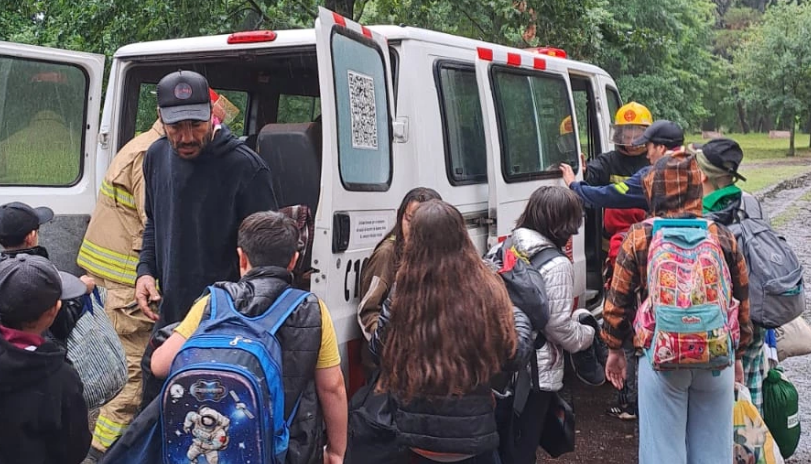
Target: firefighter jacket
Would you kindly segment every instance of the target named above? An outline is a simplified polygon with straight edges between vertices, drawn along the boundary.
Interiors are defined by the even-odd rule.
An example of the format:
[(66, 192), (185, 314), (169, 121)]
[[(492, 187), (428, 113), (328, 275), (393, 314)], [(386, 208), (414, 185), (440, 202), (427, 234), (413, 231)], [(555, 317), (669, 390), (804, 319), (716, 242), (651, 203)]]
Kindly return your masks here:
[(152, 143), (165, 135), (160, 121), (156, 121), (151, 129), (134, 138), (121, 149), (114, 158), (106, 173), (99, 191), (97, 202), (77, 258), (77, 264), (92, 275), (111, 281), (135, 287), (136, 271), (146, 217), (144, 206), (144, 178), (142, 165), (145, 153)]

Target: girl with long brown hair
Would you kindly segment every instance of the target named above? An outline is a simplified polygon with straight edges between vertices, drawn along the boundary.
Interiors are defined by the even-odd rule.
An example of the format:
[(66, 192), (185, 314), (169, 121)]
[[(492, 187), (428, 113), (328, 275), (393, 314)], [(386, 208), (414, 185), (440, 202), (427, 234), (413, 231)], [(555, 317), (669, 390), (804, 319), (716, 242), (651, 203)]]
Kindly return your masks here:
[[(461, 214), (452, 206), (437, 199), (421, 203), (414, 214), (390, 301), (385, 304), (372, 343), (372, 350), (380, 356), (381, 374), (377, 389), (390, 393), (397, 405), (395, 416), (400, 442), (416, 453), (417, 462), (457, 462), (488, 464), (500, 462), (496, 452), (499, 442), (494, 413), (494, 403), (489, 381), (514, 356), (518, 344), (529, 345), (530, 331), (524, 315), (515, 312), (501, 279), (485, 266), (469, 237)], [(426, 414), (432, 416), (430, 421), (423, 420)], [(516, 335), (516, 325), (523, 331)]]

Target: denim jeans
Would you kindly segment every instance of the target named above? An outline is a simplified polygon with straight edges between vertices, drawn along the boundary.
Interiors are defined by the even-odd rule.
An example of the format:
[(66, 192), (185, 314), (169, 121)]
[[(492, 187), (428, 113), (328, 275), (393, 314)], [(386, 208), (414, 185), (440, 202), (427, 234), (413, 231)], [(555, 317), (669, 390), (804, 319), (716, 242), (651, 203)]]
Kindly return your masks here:
[(638, 362), (639, 386), (639, 464), (658, 464), (664, 462), (671, 464), (707, 464), (730, 463), (733, 459), (733, 415), (734, 393), (734, 367), (729, 367), (721, 371), (697, 370), (685, 370), (665, 372), (654, 371), (647, 357), (642, 356)]

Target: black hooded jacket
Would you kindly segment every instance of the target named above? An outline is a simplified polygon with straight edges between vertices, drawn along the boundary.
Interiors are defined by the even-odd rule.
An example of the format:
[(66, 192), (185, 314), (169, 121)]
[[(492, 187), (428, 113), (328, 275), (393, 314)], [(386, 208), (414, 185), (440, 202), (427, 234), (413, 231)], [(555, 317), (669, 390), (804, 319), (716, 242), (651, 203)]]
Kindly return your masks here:
[(161, 318), (155, 329), (182, 320), (196, 299), (207, 286), (219, 281), (235, 281), (239, 279), (238, 258), (236, 253), (238, 228), (244, 218), (257, 211), (276, 210), (278, 206), (271, 184), (270, 172), (264, 161), (231, 133), (226, 127), (222, 126), (198, 156), (191, 160), (182, 159), (174, 151), (166, 137), (157, 140), (146, 153), (143, 165), (145, 182), (145, 209), (147, 217), (137, 276), (150, 275), (158, 280), (162, 294), (160, 308)]
[(0, 415), (3, 419), (0, 423), (0, 464), (78, 464), (84, 459), (90, 446), (91, 436), (88, 425), (88, 413), (83, 396), (83, 386), (76, 371), (66, 359), (65, 352), (53, 343), (47, 341), (34, 351), (27, 351), (16, 347), (0, 336)]

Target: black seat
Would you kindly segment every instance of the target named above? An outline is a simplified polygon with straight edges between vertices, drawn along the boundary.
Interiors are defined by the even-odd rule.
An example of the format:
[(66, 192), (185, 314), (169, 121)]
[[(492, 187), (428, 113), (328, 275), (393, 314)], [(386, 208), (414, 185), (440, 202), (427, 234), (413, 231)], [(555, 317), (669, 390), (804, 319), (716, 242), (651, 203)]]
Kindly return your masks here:
[(257, 138), (256, 151), (270, 168), (274, 191), (278, 200), (280, 208), (299, 204), (308, 206), (312, 212), (316, 212), (320, 191), (321, 159), (321, 125), (317, 123), (302, 123), (300, 124), (267, 124), (260, 131)]

